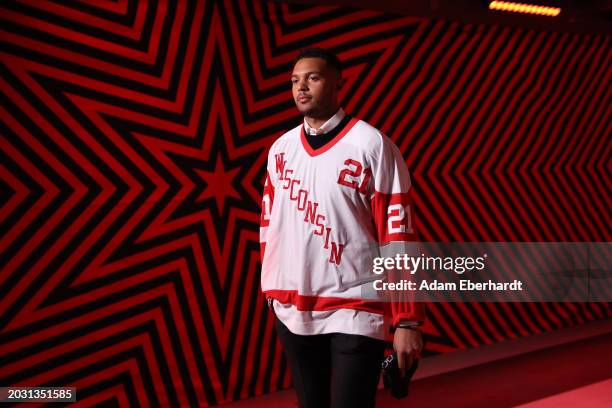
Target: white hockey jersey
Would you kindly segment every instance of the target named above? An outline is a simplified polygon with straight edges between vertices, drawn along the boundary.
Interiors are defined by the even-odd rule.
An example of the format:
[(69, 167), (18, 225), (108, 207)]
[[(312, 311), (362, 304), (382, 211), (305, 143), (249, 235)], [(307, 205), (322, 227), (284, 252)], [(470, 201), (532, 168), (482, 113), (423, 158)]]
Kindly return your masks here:
[(409, 173), (400, 151), (392, 141), (378, 130), (362, 120), (351, 118), (333, 139), (318, 149), (313, 149), (307, 141), (302, 124), (289, 131), (274, 142), (269, 151), (266, 178), (262, 201), (260, 233), (262, 265), (261, 282), (262, 289), (278, 317), (293, 333), (305, 335), (339, 332), (386, 339), (390, 324), (397, 324), (400, 319), (424, 321), (424, 309), (421, 303), (386, 303), (362, 299), (360, 286), (377, 278), (372, 272), (373, 258), (380, 256), (378, 245), (394, 241), (417, 241), (418, 237), (413, 224)]

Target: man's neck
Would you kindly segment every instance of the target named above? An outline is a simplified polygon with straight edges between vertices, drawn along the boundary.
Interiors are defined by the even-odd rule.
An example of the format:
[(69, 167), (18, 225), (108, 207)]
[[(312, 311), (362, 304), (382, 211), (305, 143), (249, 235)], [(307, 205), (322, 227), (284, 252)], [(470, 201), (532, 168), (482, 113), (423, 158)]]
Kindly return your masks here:
[(318, 117), (314, 117), (306, 116), (305, 118), (308, 123), (313, 129), (317, 130), (324, 124), (332, 117), (336, 114), (335, 113), (340, 109), (337, 106), (334, 110)]

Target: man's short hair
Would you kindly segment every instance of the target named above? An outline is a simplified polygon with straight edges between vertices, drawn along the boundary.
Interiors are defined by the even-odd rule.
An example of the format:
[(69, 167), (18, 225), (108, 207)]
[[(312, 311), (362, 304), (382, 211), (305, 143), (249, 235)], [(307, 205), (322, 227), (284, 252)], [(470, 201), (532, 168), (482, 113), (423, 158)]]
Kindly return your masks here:
[(306, 48), (300, 50), (296, 58), (294, 59), (293, 64), (294, 66), (300, 59), (307, 58), (320, 58), (326, 61), (326, 65), (335, 69), (340, 77), (342, 70), (342, 65), (340, 60), (334, 52), (328, 49), (324, 48), (314, 47)]

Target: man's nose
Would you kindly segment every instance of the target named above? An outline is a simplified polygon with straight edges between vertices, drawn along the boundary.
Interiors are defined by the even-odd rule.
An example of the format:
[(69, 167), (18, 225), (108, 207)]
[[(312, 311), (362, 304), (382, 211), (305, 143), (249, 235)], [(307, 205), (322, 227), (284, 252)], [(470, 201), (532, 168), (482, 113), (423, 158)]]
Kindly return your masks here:
[(307, 85), (307, 81), (305, 80), (299, 80), (298, 83), (298, 88), (301, 90), (306, 90), (308, 89)]

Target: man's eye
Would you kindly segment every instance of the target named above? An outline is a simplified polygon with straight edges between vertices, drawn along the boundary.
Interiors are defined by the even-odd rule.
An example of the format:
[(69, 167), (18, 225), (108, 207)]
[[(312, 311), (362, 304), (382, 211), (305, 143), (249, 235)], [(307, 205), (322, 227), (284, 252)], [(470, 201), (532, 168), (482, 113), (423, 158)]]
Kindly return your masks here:
[(315, 76), (311, 76), (310, 79), (313, 80), (318, 80), (319, 78)]

